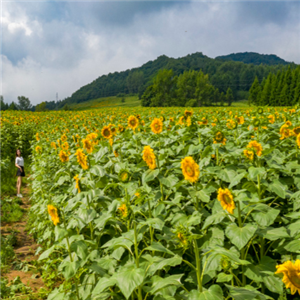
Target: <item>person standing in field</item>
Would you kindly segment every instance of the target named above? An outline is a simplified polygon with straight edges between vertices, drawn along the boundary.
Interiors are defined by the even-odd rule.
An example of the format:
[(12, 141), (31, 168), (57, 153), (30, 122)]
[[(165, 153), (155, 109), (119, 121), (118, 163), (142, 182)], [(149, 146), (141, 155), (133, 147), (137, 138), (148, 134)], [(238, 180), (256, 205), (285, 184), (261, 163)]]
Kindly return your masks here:
[(15, 166), (18, 168), (16, 176), (18, 177), (17, 182), (17, 197), (23, 198), (21, 197), (23, 197), (21, 193), (20, 193), (22, 181), (22, 177), (25, 177), (24, 164), (24, 160), (22, 156), (21, 157), (21, 152), (18, 148), (16, 151), (16, 153)]

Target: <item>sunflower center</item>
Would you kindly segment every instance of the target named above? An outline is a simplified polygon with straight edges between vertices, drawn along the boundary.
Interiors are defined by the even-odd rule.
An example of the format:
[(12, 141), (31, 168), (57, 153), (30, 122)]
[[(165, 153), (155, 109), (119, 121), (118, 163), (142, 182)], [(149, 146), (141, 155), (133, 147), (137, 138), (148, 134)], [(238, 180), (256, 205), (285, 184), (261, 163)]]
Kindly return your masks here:
[(186, 173), (190, 176), (192, 177), (194, 174), (194, 169), (189, 166), (187, 166), (186, 169)]
[(230, 204), (231, 203), (231, 199), (228, 195), (224, 194), (223, 197), (223, 199), (226, 204)]
[(104, 135), (107, 136), (111, 135), (109, 134), (109, 130), (107, 129), (104, 130)]
[(299, 289), (300, 289), (300, 273), (295, 272), (297, 271), (291, 271), (293, 272), (289, 272), (289, 274), (287, 274), (288, 277), (290, 281), (293, 285)]

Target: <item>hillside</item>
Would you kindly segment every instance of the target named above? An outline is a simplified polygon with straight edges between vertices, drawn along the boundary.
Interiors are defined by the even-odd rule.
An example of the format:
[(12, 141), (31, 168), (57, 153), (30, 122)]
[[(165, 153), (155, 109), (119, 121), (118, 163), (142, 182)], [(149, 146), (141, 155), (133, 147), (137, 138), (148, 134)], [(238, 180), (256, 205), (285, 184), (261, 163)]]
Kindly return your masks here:
[[(94, 99), (106, 97), (115, 96), (121, 93), (127, 94), (137, 94), (141, 95), (152, 82), (158, 71), (162, 69), (173, 69), (174, 75), (179, 75), (188, 70), (201, 70), (208, 75), (212, 84), (221, 91), (225, 93), (229, 86), (232, 89), (235, 100), (245, 99), (244, 95), (248, 92), (256, 76), (258, 77), (259, 81), (268, 76), (270, 72), (275, 73), (286, 66), (281, 64), (269, 65), (257, 65), (236, 61), (229, 61), (218, 58), (214, 59), (208, 57), (199, 52), (175, 59), (163, 55), (153, 61), (149, 61), (140, 67), (120, 72), (109, 73), (108, 75), (102, 75), (89, 84), (85, 85), (75, 92), (69, 97), (57, 103), (55, 108), (61, 108), (66, 104), (70, 105), (87, 101)], [(53, 109), (53, 106), (48, 102), (47, 108)], [(291, 64), (292, 68), (297, 65)]]
[(235, 53), (227, 55), (215, 57), (219, 60), (233, 61), (242, 62), (248, 64), (261, 65), (259, 64), (270, 65), (287, 65), (291, 63), (289, 62), (288, 62), (273, 54), (269, 55), (270, 54), (262, 54), (251, 52), (246, 52), (242, 53)]

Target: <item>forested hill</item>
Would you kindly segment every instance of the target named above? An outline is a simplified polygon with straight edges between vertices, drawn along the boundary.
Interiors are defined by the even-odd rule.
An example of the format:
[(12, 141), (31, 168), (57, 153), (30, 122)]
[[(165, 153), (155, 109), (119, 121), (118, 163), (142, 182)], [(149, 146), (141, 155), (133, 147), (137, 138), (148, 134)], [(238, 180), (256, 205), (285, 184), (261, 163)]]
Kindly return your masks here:
[[(182, 74), (185, 70), (202, 70), (204, 74), (208, 74), (211, 83), (222, 92), (226, 93), (229, 86), (233, 93), (234, 99), (244, 98), (243, 93), (248, 92), (256, 76), (261, 82), (264, 77), (267, 77), (270, 72), (274, 73), (286, 66), (282, 65), (262, 65), (246, 64), (242, 62), (229, 61), (225, 61), (221, 59), (213, 59), (206, 56), (199, 52), (176, 59), (168, 57), (164, 55), (160, 56), (153, 61), (149, 61), (140, 67), (120, 72), (109, 73), (108, 75), (102, 75), (89, 84), (85, 85), (75, 92), (69, 97), (57, 103), (53, 102), (47, 103), (47, 108), (51, 109), (60, 108), (67, 104), (78, 103), (102, 97), (114, 96), (121, 93), (130, 94), (137, 94), (142, 95), (148, 86), (152, 84), (153, 79), (161, 69), (172, 69), (174, 76)], [(292, 67), (297, 65), (291, 64)]]
[(262, 64), (269, 65), (286, 65), (290, 64), (290, 63), (273, 54), (270, 55), (266, 54), (262, 54), (251, 52), (246, 52), (242, 53), (235, 53), (227, 55), (215, 57), (217, 59), (229, 61), (234, 61), (243, 62), (247, 64), (251, 64), (258, 65)]

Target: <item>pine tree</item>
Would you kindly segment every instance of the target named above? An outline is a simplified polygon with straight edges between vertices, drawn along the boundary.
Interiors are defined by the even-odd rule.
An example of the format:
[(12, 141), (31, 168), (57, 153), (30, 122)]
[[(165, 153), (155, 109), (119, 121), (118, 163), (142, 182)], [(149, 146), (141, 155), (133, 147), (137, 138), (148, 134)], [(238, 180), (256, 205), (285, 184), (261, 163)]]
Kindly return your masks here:
[(293, 102), (294, 106), (296, 104), (300, 104), (300, 81), (298, 81), (298, 83), (295, 89), (294, 97)]
[(273, 73), (272, 78), (271, 83), (272, 81), (271, 88), (271, 92), (269, 101), (269, 105), (274, 106), (276, 106), (276, 102), (277, 100), (276, 91), (277, 85), (279, 78), (278, 73), (277, 76), (274, 74)]
[(288, 86), (286, 83), (281, 91), (279, 99), (279, 104), (280, 106), (284, 106), (288, 104), (285, 103), (287, 103), (288, 91)]
[(269, 74), (264, 85), (263, 89), (261, 94), (260, 105), (268, 105), (270, 104), (269, 101), (270, 100), (272, 84), (271, 79), (272, 76), (270, 72)]
[(252, 104), (258, 105), (260, 100), (261, 91), (261, 87), (258, 80), (257, 76), (256, 76), (254, 81), (249, 91), (249, 103), (254, 103)]
[(231, 106), (233, 99), (233, 94), (231, 89), (229, 88), (228, 87), (226, 94), (226, 100), (228, 104), (228, 106)]
[(292, 74), (290, 66), (289, 66), (285, 74), (284, 82), (287, 86), (286, 95), (286, 100), (284, 104), (282, 105), (287, 105), (285, 106), (291, 105), (292, 99), (292, 92), (291, 88), (292, 82)]

